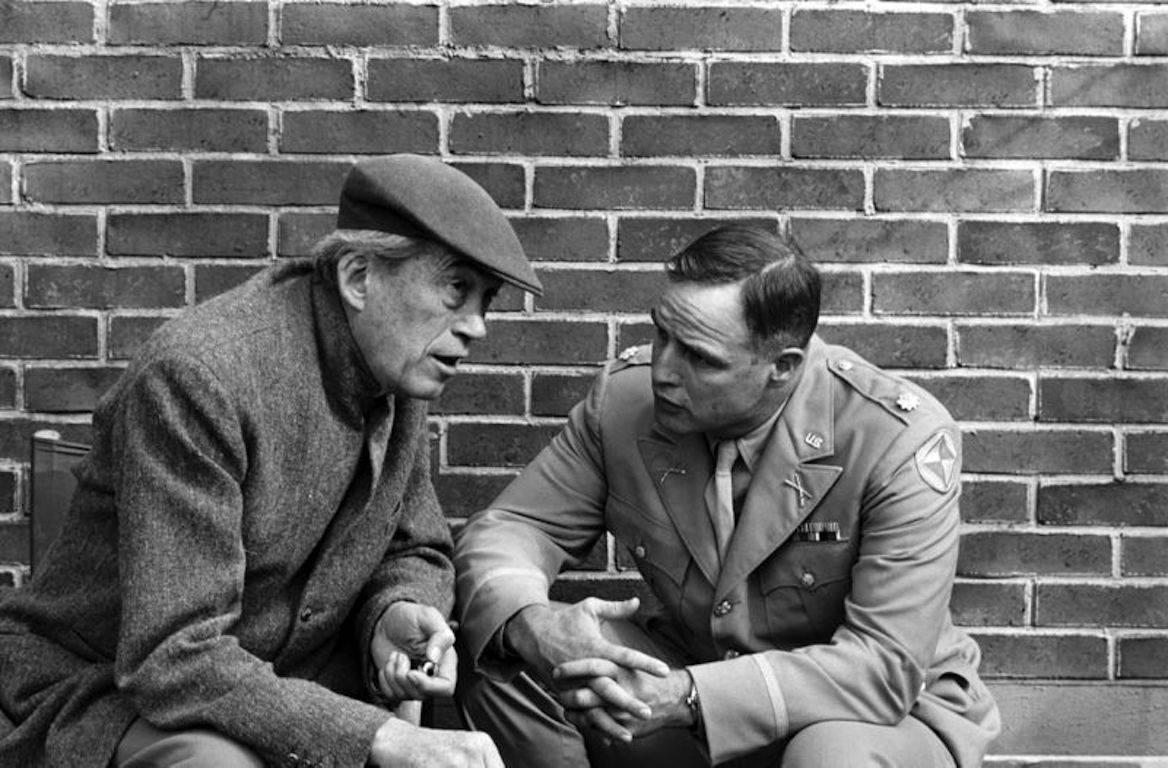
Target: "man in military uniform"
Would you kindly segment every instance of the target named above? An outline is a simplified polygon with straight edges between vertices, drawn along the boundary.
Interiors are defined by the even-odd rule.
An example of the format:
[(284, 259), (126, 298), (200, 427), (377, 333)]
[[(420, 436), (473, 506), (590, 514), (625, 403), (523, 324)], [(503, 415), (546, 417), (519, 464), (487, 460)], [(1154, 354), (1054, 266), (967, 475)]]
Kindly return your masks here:
[[(472, 517), (457, 541), (455, 558), (463, 637), (480, 675), (463, 681), (459, 700), (472, 726), (491, 732), (509, 765), (661, 765), (886, 766), (978, 766), (999, 725), (997, 709), (978, 675), (978, 646), (951, 622), (948, 607), (957, 558), (960, 434), (951, 417), (925, 390), (879, 370), (848, 349), (826, 344), (815, 335), (821, 293), (818, 272), (793, 246), (766, 231), (736, 226), (716, 229), (692, 243), (667, 264), (669, 283), (651, 313), (657, 333), (651, 349), (631, 350), (603, 371), (558, 436), (488, 508)], [(637, 599), (615, 603), (591, 597), (573, 605), (550, 603), (547, 589), (562, 567), (583, 557), (607, 531), (632, 555), (656, 604), (639, 614)]]

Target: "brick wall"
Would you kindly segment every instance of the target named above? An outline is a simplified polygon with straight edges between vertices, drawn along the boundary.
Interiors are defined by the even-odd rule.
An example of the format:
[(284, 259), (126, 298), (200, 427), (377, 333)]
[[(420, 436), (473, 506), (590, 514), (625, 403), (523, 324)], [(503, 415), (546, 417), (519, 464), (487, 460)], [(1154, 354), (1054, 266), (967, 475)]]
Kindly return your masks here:
[[(824, 334), (936, 392), (964, 426), (966, 459), (965, 531), (953, 611), (981, 640), (989, 677), (1124, 681), (1168, 677), (1168, 9), (1153, 2), (762, 2), (380, 3), (31, 1), (0, 3), (0, 584), (18, 584), (27, 573), (28, 436), (45, 426), (84, 441), (89, 410), (139, 343), (161, 320), (242, 280), (268, 261), (301, 254), (330, 224), (340, 178), (356, 155), (407, 151), (440, 155), (472, 174), (509, 211), (548, 291), (541, 300), (506, 294), (473, 364), (434, 408), (436, 481), (455, 521), (488, 500), (551, 436), (601, 360), (649, 336), (646, 308), (660, 284), (659, 261), (716, 221), (747, 220), (790, 232), (826, 271)], [(564, 593), (630, 588), (624, 559), (599, 549)]]

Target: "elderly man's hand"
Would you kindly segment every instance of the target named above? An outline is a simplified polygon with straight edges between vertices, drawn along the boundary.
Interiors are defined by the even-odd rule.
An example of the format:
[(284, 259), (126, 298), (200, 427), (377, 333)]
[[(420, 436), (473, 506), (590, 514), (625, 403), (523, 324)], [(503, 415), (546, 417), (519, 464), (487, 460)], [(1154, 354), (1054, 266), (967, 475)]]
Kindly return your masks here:
[[(452, 696), (457, 678), (457, 656), (454, 647), (454, 633), (440, 612), (431, 606), (402, 601), (391, 604), (381, 616), (374, 631), (370, 650), (382, 694), (394, 701)], [(425, 670), (419, 668), (428, 661), (429, 667)]]
[(420, 728), (395, 718), (387, 721), (375, 734), (369, 757), (369, 764), (391, 768), (504, 768), (504, 764), (491, 738), (486, 733)]
[[(671, 670), (666, 676), (651, 675), (638, 670), (630, 670), (605, 659), (593, 658), (567, 662), (556, 667), (553, 673), (558, 691), (558, 697), (565, 709), (566, 718), (579, 728), (595, 728), (610, 738), (626, 742), (664, 727), (693, 725), (693, 716), (685, 701), (692, 684), (692, 678), (686, 669)], [(630, 701), (641, 702), (645, 708), (639, 712), (615, 702)]]

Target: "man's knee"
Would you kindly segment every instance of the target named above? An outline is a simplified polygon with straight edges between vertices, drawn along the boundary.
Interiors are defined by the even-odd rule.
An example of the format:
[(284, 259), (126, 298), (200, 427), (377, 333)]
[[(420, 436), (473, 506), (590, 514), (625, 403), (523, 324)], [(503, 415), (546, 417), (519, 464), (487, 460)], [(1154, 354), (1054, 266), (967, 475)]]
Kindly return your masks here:
[(894, 727), (851, 721), (826, 721), (810, 725), (798, 732), (788, 740), (782, 757), (781, 768), (821, 768), (826, 765), (835, 768), (943, 768), (954, 765), (953, 759), (938, 736), (922, 723), (910, 717)]
[(195, 729), (176, 731), (167, 731), (156, 728), (139, 718), (131, 726), (119, 745), (113, 765), (117, 768), (264, 768), (265, 762), (252, 750), (220, 733), (207, 729)]

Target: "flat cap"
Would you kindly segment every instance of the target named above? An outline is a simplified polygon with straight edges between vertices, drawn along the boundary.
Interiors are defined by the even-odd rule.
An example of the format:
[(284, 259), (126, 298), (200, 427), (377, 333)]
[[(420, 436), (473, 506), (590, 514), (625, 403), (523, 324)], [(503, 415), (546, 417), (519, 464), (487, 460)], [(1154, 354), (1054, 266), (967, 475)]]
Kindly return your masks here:
[(476, 263), (504, 281), (536, 294), (542, 294), (542, 287), (526, 257), (517, 236), (504, 214), (486, 191), (464, 173), (435, 158), (409, 154), (394, 155), (361, 160), (349, 172), (342, 187), (337, 222), (338, 229), (369, 229), (437, 241)]

